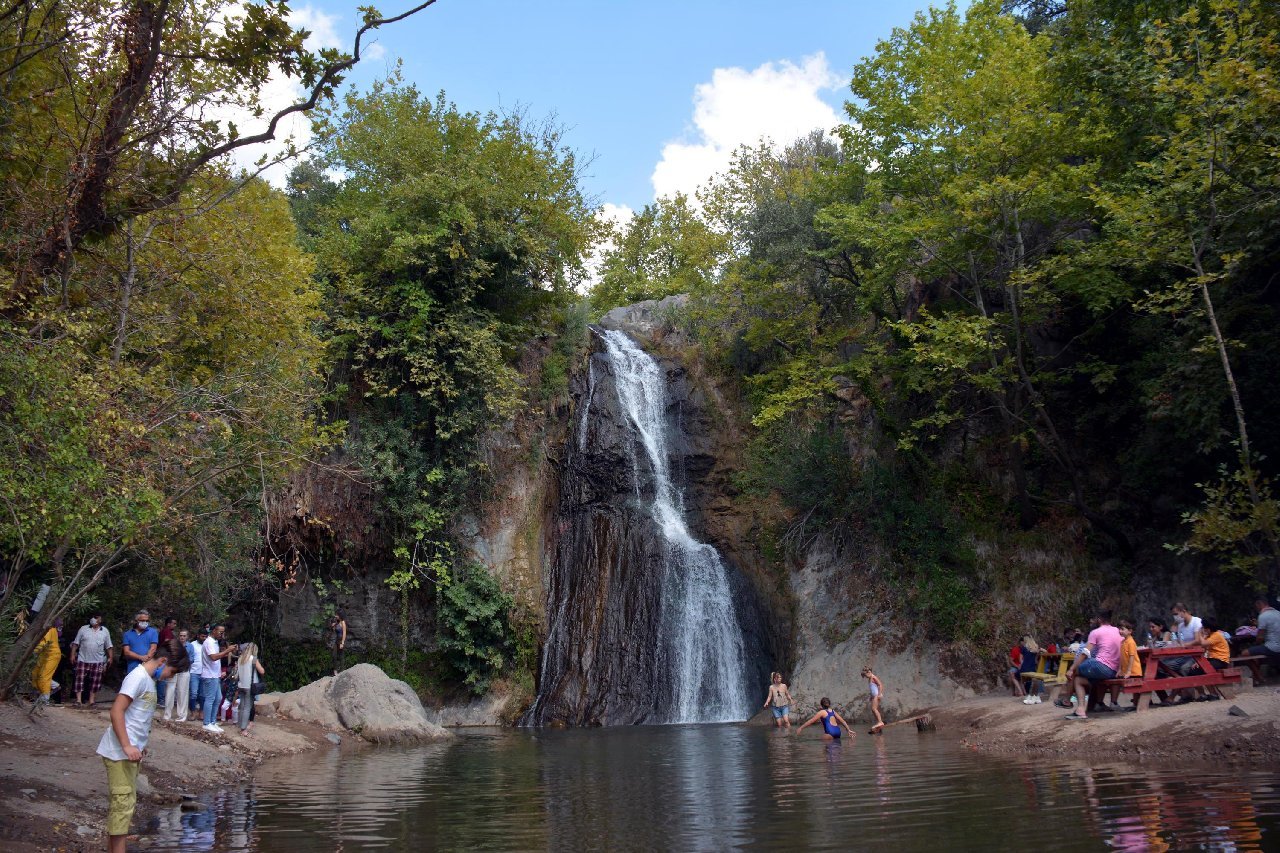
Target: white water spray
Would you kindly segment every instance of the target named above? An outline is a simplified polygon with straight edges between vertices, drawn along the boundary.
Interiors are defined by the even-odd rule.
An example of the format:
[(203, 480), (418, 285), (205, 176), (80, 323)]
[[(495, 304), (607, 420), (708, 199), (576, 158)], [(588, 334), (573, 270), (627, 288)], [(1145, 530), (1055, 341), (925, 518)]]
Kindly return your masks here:
[(745, 648), (730, 589), (728, 571), (715, 547), (693, 539), (684, 520), (683, 494), (673, 485), (668, 462), (665, 383), (657, 362), (621, 331), (605, 331), (602, 335), (614, 370), (619, 401), (631, 420), (653, 472), (654, 492), (650, 513), (665, 541), (668, 566), (664, 576), (661, 660), (672, 671), (673, 699), (667, 722), (720, 722), (741, 720), (749, 716), (751, 705), (746, 693)]

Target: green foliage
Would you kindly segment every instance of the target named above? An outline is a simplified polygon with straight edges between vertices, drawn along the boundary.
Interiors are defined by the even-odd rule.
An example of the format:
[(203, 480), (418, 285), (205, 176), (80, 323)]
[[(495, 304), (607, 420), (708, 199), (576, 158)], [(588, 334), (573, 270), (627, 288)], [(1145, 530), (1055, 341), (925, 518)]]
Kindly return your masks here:
[(561, 396), (567, 391), (570, 374), (574, 366), (580, 362), (587, 350), (589, 339), (588, 323), (591, 309), (590, 303), (584, 300), (567, 306), (560, 321), (558, 333), (553, 337), (550, 351), (544, 356), (541, 366), (540, 395), (545, 402)]
[(394, 78), (363, 94), (353, 92), (323, 120), (323, 164), (348, 176), (334, 192), (317, 175), (299, 176), (294, 195), (295, 210), (306, 210), (314, 223), (314, 245), (327, 291), (328, 337), (337, 364), (330, 382), (352, 426), (350, 450), (374, 481), (396, 547), (422, 552), (418, 561), (444, 566), (453, 556), (444, 531), (449, 518), (473, 496), (485, 473), (478, 451), (480, 432), (513, 416), (525, 403), (525, 390), (515, 365), (520, 348), (541, 322), (568, 303), (594, 223), (577, 183), (577, 164), (554, 127), (534, 125), (521, 117), (461, 113), (441, 97), (431, 100)]
[(444, 661), (456, 677), (478, 695), (486, 691), (490, 683), (507, 665), (518, 641), (509, 624), (509, 616), (513, 603), (483, 566), (474, 566), (455, 576), (450, 583), (439, 588), (437, 594), (438, 647)]
[(705, 223), (692, 208), (686, 196), (679, 194), (648, 204), (627, 223), (604, 256), (600, 280), (592, 292), (592, 304), (598, 312), (621, 305), (704, 289), (713, 276), (726, 248), (725, 239)]

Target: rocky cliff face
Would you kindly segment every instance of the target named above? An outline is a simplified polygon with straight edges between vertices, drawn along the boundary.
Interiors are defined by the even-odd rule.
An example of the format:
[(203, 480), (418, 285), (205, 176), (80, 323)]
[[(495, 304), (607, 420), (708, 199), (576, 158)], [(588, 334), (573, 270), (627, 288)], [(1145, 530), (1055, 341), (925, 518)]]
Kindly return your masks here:
[[(664, 579), (672, 556), (649, 510), (657, 486), (653, 473), (637, 455), (635, 432), (620, 404), (615, 369), (597, 337), (588, 369), (574, 380), (575, 417), (561, 464), (547, 591), (547, 631), (537, 702), (526, 718), (528, 723), (617, 724), (665, 721), (676, 689), (664, 647)], [(659, 358), (669, 403), (666, 413), (670, 470), (681, 485), (712, 468), (711, 436), (697, 429), (708, 420), (682, 366), (673, 360)], [(763, 627), (770, 622), (751, 583), (730, 563), (728, 575), (735, 610), (746, 629), (743, 642), (751, 681), (763, 678), (773, 658)], [(701, 506), (691, 506), (685, 515), (692, 529), (703, 529)]]

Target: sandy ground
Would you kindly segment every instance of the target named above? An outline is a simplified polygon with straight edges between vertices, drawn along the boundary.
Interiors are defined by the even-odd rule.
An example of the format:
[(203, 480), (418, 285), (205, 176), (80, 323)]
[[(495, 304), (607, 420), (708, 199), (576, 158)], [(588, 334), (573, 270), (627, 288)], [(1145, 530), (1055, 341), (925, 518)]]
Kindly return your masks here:
[[(105, 850), (106, 772), (95, 748), (109, 723), (106, 704), (91, 709), (51, 706), (41, 718), (31, 719), (14, 703), (0, 703), (0, 848), (7, 852), (57, 850)], [(140, 784), (139, 805), (133, 828), (143, 826), (151, 807), (245, 779), (259, 761), (268, 757), (333, 746), (321, 728), (284, 720), (258, 718), (249, 737), (242, 736), (233, 723), (223, 723), (224, 735), (205, 733), (198, 723), (155, 722), (142, 772), (148, 784)], [(358, 739), (345, 735), (343, 743)]]
[[(1046, 703), (1028, 706), (1006, 693), (986, 695), (935, 709), (930, 712), (940, 735), (958, 738), (962, 744), (983, 753), (1049, 755), (1125, 762), (1175, 758), (1244, 764), (1253, 763), (1272, 765), (1280, 748), (1280, 690), (1273, 684), (1254, 689), (1244, 688), (1233, 699), (1211, 702), (1199, 702), (1173, 707), (1156, 707), (1140, 712), (1092, 713), (1087, 722), (1073, 722), (1062, 717), (1070, 711)], [(1227, 712), (1234, 706), (1249, 716), (1233, 716)]]

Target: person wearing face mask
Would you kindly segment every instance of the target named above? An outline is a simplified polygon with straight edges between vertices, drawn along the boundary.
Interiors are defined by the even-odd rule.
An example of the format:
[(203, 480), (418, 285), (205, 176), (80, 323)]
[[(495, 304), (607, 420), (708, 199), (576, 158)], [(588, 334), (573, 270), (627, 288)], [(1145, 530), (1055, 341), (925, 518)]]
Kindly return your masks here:
[(87, 684), (87, 703), (90, 707), (95, 703), (97, 691), (101, 688), (104, 671), (114, 660), (114, 647), (108, 630), (103, 626), (101, 613), (94, 613), (88, 623), (79, 629), (70, 647), (70, 656), (74, 671), (74, 688), (73, 701), (78, 706), (84, 704), (85, 689)]
[(151, 660), (155, 653), (159, 638), (158, 630), (150, 626), (149, 613), (145, 610), (140, 610), (135, 617), (134, 627), (123, 633), (122, 653), (126, 663), (126, 675), (144, 662)]

